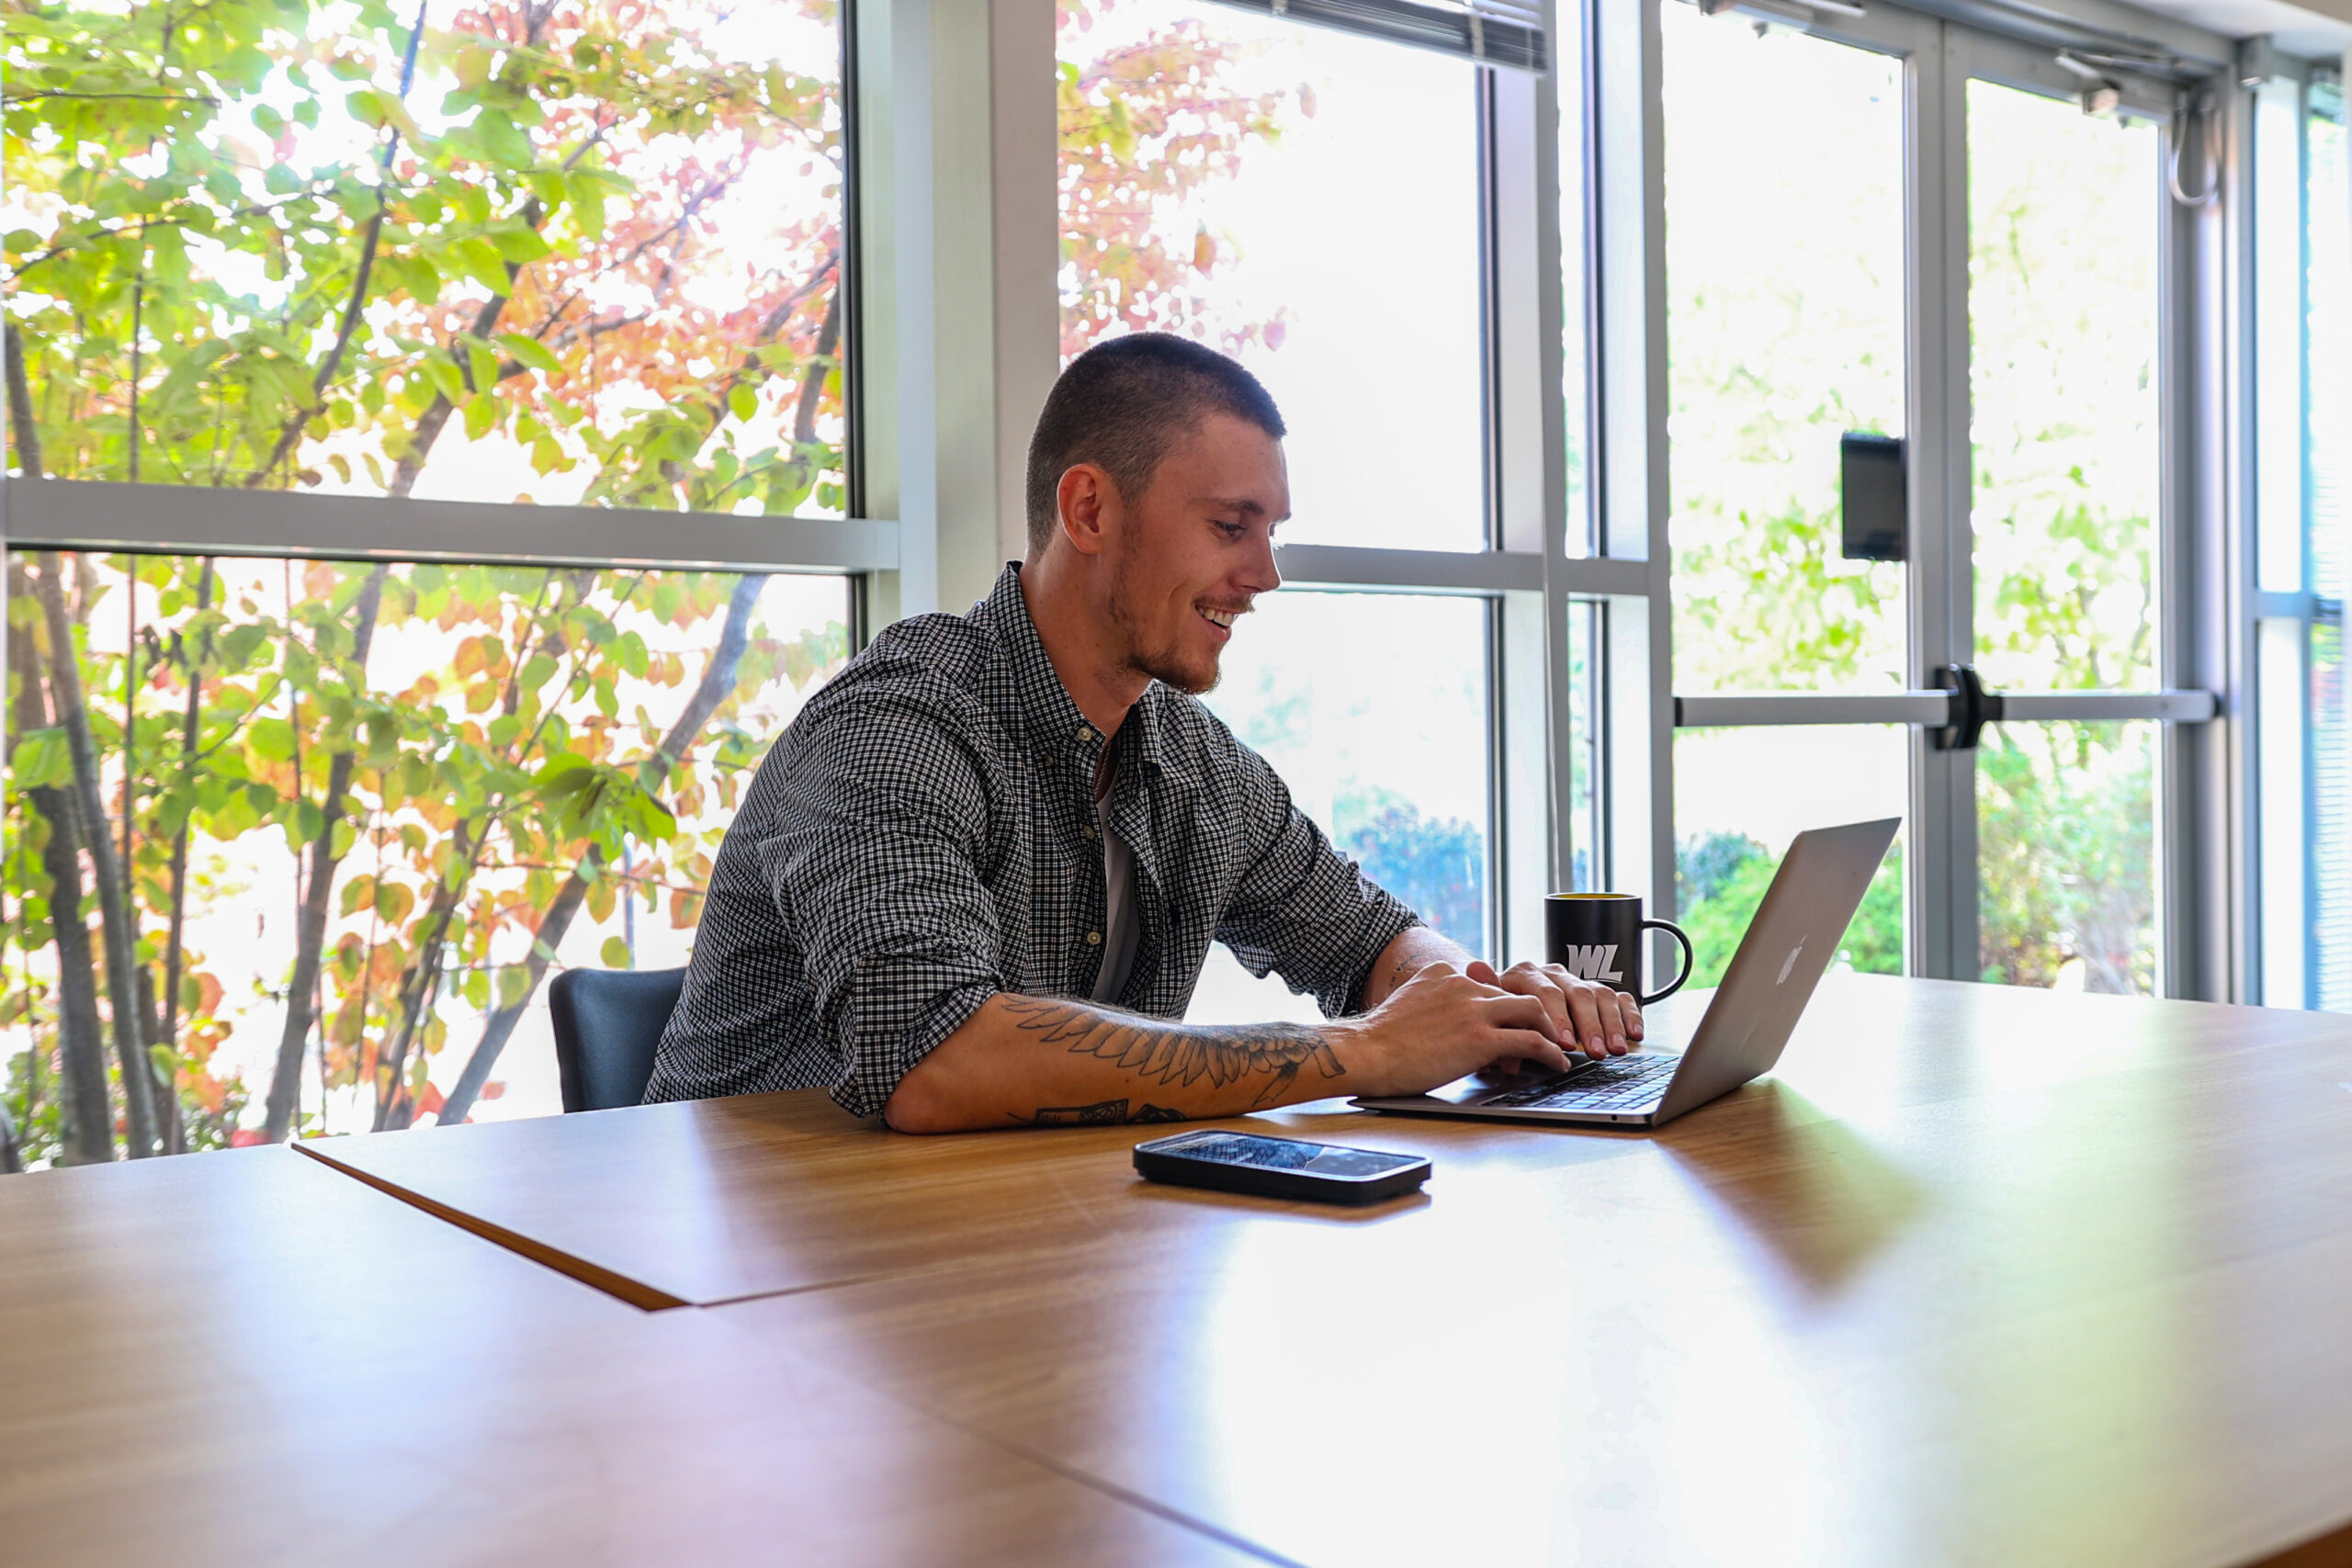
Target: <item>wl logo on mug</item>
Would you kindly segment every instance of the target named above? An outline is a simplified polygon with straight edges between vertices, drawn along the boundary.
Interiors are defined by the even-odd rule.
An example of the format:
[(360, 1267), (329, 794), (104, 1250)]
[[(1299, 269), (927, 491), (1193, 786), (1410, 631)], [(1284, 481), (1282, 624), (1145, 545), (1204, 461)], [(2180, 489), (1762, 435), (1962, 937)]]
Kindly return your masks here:
[(1624, 977), (1615, 964), (1620, 944), (1611, 943), (1589, 946), (1569, 944), (1556, 960), (1579, 979), (1606, 982), (1613, 986), (1622, 986)]
[[(1580, 979), (1600, 982), (1634, 994), (1644, 1006), (1670, 995), (1686, 982), (1692, 969), (1693, 951), (1687, 935), (1672, 922), (1644, 919), (1642, 900), (1636, 896), (1609, 893), (1562, 893), (1548, 896), (1545, 901), (1546, 961), (1562, 965)], [(1682, 945), (1682, 970), (1668, 986), (1652, 994), (1642, 991), (1642, 931), (1653, 929), (1668, 932)]]

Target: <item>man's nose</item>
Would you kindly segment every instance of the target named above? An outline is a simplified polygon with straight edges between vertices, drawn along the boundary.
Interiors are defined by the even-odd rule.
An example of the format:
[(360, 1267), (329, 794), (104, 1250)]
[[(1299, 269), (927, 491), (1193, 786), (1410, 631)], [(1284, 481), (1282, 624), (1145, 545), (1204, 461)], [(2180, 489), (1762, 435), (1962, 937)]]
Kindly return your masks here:
[(1280, 588), (1283, 581), (1271, 536), (1261, 536), (1255, 549), (1245, 563), (1242, 574), (1244, 584), (1252, 593), (1271, 592)]

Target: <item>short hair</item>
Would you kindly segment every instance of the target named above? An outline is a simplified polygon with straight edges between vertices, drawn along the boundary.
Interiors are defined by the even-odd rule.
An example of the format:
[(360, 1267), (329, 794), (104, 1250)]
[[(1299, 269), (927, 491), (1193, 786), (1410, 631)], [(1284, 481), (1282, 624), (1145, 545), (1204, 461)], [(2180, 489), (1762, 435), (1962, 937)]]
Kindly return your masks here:
[(1211, 413), (1224, 413), (1250, 423), (1279, 440), (1287, 431), (1274, 401), (1259, 380), (1235, 360), (1191, 339), (1157, 332), (1134, 333), (1097, 344), (1065, 367), (1047, 399), (1030, 444), (1026, 479), (1027, 537), (1032, 552), (1045, 548), (1058, 525), (1058, 481), (1071, 466), (1091, 462), (1105, 470), (1123, 497), (1133, 498), (1148, 488), (1161, 461), (1181, 436), (1196, 429)]

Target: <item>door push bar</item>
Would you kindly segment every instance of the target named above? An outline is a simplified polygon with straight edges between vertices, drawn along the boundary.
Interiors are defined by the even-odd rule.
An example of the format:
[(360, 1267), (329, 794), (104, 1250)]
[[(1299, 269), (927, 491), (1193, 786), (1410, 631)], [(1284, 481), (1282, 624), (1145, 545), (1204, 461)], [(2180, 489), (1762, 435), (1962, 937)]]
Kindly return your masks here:
[(1940, 751), (1977, 750), (1984, 725), (2003, 720), (2006, 713), (2003, 695), (1986, 691), (1974, 667), (1951, 663), (1931, 671), (1934, 688), (1951, 694), (1948, 723), (1928, 728), (1926, 735), (1932, 749)]

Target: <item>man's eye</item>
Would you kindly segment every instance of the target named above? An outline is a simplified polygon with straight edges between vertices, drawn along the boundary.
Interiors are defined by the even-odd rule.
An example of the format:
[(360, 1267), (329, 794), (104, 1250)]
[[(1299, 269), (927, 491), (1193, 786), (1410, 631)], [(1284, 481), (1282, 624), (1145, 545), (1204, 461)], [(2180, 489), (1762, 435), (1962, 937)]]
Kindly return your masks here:
[(1230, 539), (1238, 540), (1248, 532), (1245, 525), (1219, 520), (1214, 525)]

